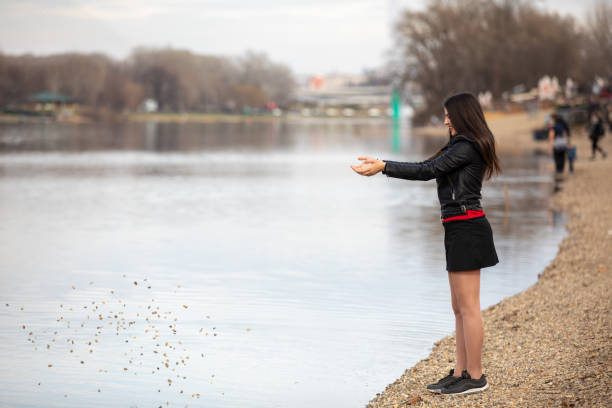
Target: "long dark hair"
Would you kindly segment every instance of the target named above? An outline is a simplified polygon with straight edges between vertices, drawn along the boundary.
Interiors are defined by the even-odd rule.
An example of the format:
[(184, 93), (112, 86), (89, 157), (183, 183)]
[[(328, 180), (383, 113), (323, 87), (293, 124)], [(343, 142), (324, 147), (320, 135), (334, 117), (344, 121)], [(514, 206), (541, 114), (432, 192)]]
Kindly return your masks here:
[[(443, 103), (448, 113), (452, 125), (458, 134), (462, 134), (475, 140), (478, 144), (482, 153), (485, 164), (484, 174), (483, 175), (485, 180), (489, 179), (493, 176), (501, 173), (501, 169), (498, 158), (496, 153), (494, 137), (486, 122), (482, 109), (476, 97), (470, 93), (460, 93), (450, 97)], [(440, 151), (436, 156), (442, 153)]]

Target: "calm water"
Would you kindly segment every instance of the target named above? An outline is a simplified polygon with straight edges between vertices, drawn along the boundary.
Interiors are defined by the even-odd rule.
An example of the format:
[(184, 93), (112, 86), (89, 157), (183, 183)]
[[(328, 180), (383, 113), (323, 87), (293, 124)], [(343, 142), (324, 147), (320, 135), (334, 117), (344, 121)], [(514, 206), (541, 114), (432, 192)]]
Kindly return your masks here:
[[(0, 383), (0, 406), (149, 407), (166, 406), (249, 407), (360, 407), (428, 353), (434, 341), (454, 331), (443, 249), (443, 235), (434, 182), (410, 182), (379, 175), (369, 178), (358, 176), (348, 167), (362, 154), (398, 160), (420, 160), (444, 142), (417, 138), (404, 129), (393, 142), (388, 122), (367, 120), (315, 121), (219, 124), (41, 125), (0, 125)], [(548, 209), (552, 184), (541, 157), (504, 157), (505, 175), (485, 186), (483, 203), (492, 226), (501, 263), (482, 272), (482, 308), (530, 286), (553, 257), (565, 232), (562, 216)], [(504, 214), (504, 184), (510, 195), (510, 214)]]

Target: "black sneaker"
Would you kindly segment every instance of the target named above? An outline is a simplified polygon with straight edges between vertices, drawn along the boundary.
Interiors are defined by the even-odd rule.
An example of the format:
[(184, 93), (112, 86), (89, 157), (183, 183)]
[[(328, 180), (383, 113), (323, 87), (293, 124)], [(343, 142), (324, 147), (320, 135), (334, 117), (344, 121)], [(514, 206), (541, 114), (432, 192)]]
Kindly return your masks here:
[(462, 373), (462, 377), (457, 381), (450, 384), (446, 386), (441, 389), (441, 394), (464, 394), (475, 393), (483, 391), (488, 388), (488, 383), (484, 374), (482, 375), (480, 379), (472, 379), (468, 372), (465, 369)]
[(426, 387), (428, 391), (436, 393), (440, 393), (442, 388), (445, 386), (449, 385), (456, 381), (458, 381), (462, 379), (462, 377), (457, 377), (453, 376), (454, 370), (455, 369), (451, 369), (449, 375), (441, 379), (436, 383), (434, 384), (430, 384)]

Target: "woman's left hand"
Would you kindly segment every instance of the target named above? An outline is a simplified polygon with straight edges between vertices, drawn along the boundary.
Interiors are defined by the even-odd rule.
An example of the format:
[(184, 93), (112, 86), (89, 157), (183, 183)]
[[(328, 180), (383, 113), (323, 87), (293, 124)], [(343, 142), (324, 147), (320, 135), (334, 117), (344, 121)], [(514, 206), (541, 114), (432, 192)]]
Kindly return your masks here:
[(357, 159), (364, 161), (359, 165), (351, 165), (350, 167), (356, 172), (361, 175), (366, 176), (371, 176), (376, 174), (385, 168), (385, 162), (371, 157), (366, 156), (362, 156)]

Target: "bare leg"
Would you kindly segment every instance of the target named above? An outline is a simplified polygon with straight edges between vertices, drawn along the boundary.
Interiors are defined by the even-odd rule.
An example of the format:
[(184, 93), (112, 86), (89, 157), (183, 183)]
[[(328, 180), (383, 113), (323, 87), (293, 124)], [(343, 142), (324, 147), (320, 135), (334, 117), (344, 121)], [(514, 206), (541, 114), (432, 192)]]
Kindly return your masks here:
[(465, 345), (463, 323), (452, 282), (451, 272), (448, 273), (451, 294), (452, 308), (455, 316), (456, 350), (456, 364), (454, 370), (454, 376), (459, 377), (461, 376), (462, 371), (467, 369), (467, 359)]
[[(467, 362), (467, 370), (471, 377), (477, 379), (481, 377), (482, 373), (482, 369), (481, 358), (484, 333), (480, 307), (479, 292), (480, 294), (480, 270), (473, 270), (448, 273), (451, 286), (451, 292), (454, 293), (455, 301), (462, 324), (463, 332), (463, 341)], [(459, 366), (459, 352), (457, 358), (457, 363)], [(459, 347), (459, 340), (457, 344)], [(455, 326), (459, 329), (458, 325)]]

